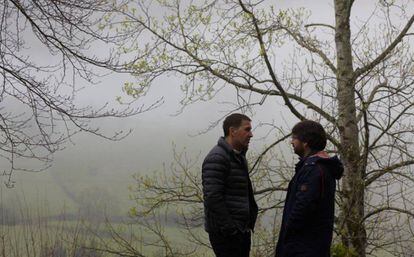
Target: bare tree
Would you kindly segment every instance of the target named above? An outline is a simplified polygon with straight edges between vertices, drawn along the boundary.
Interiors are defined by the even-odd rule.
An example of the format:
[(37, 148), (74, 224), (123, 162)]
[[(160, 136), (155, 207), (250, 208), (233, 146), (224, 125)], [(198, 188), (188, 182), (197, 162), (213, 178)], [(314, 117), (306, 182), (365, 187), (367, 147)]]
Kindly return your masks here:
[[(117, 140), (127, 135), (128, 131), (119, 131), (112, 135), (103, 134), (99, 128), (91, 124), (91, 119), (110, 117), (125, 117), (149, 110), (158, 105), (160, 101), (148, 106), (131, 105), (132, 101), (116, 107), (104, 102), (98, 107), (79, 103), (77, 97), (81, 89), (91, 85), (109, 70), (104, 69), (117, 70), (117, 58), (110, 50), (111, 46), (116, 46), (119, 39), (125, 39), (126, 34), (112, 33), (102, 28), (102, 23), (118, 22), (110, 18), (111, 10), (118, 8), (116, 4), (106, 1), (64, 1), (38, 0), (34, 1), (14, 0), (5, 0), (0, 3), (0, 127), (0, 155), (2, 160), (11, 164), (3, 167), (4, 175), (8, 176), (7, 185), (13, 186), (12, 175), (13, 171), (37, 171), (49, 167), (52, 155), (55, 151), (59, 150), (70, 137), (79, 132), (87, 132), (113, 140)], [(136, 91), (126, 89), (127, 94), (136, 95)], [(108, 49), (107, 53), (95, 51), (99, 48)], [(27, 159), (32, 161), (27, 164)]]
[[(139, 92), (148, 89), (156, 78), (166, 75), (181, 76), (184, 80), (181, 87), (184, 93), (183, 105), (203, 100), (209, 100), (224, 87), (234, 88), (239, 100), (239, 107), (252, 106), (276, 99), (282, 100), (286, 109), (299, 120), (311, 118), (320, 120), (329, 133), (330, 151), (339, 154), (345, 166), (345, 176), (339, 188), (338, 201), (339, 211), (335, 229), (342, 246), (348, 255), (367, 256), (386, 250), (397, 256), (403, 256), (413, 240), (412, 233), (412, 221), (414, 213), (412, 168), (414, 163), (413, 153), (413, 105), (414, 75), (412, 29), (414, 18), (412, 2), (404, 1), (378, 1), (365, 18), (353, 14), (358, 3), (351, 0), (333, 0), (334, 24), (309, 21), (310, 13), (304, 8), (282, 10), (265, 1), (170, 1), (143, 1), (128, 4), (118, 13), (124, 17), (120, 30), (141, 39), (122, 51), (135, 53), (139, 58), (125, 66), (142, 82), (134, 89)], [(138, 180), (138, 185), (146, 188), (154, 196), (142, 195), (142, 191), (137, 191), (137, 200), (151, 200), (147, 210), (153, 210), (166, 205), (179, 202), (200, 204), (198, 173), (191, 175), (184, 167), (180, 176), (173, 175), (172, 184)], [(278, 172), (278, 176), (265, 176), (263, 162), (252, 169), (256, 182), (256, 195), (259, 199), (269, 197), (285, 185), (284, 172)], [(283, 204), (274, 198), (271, 205), (262, 204), (262, 212), (274, 211)], [(283, 161), (271, 160), (268, 165), (284, 166)], [(284, 138), (289, 133), (283, 132), (278, 138)], [(269, 151), (259, 158), (267, 157)], [(286, 58), (285, 52), (291, 53)]]

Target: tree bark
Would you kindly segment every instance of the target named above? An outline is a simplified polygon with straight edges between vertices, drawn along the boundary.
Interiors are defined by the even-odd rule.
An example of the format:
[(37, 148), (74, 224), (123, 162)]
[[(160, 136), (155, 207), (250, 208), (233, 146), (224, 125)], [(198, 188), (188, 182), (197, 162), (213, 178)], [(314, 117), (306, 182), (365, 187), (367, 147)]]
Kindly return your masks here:
[(355, 90), (355, 84), (352, 54), (350, 22), (350, 15), (353, 0), (335, 0), (335, 41), (337, 53), (337, 87), (339, 115), (338, 120), (341, 144), (343, 146), (340, 150), (341, 155), (345, 169), (345, 175), (342, 181), (343, 202), (341, 207), (340, 222), (340, 231), (342, 243), (348, 248), (354, 250), (359, 257), (365, 257), (366, 241), (366, 234), (363, 222), (364, 212), (364, 184), (363, 175), (365, 171), (360, 162), (360, 151), (358, 137), (358, 127), (356, 113)]

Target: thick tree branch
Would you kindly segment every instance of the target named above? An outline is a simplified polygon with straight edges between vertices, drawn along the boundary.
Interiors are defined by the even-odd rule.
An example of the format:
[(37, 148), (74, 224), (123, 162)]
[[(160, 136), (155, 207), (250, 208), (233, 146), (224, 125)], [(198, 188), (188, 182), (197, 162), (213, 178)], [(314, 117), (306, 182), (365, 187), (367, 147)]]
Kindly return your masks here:
[(259, 164), (265, 154), (275, 146), (280, 143), (282, 142), (291, 136), (291, 133), (289, 133), (276, 141), (266, 148), (258, 157), (255, 162), (250, 169), (249, 173), (252, 173), (257, 165)]
[(265, 188), (258, 190), (254, 191), (255, 196), (256, 195), (259, 195), (264, 193), (280, 191), (287, 191), (287, 188), (285, 187), (268, 187), (270, 188)]
[(370, 63), (364, 66), (365, 67), (358, 68), (354, 71), (353, 78), (355, 79), (366, 72), (370, 71), (372, 69), (387, 57), (395, 48), (402, 40), (414, 22), (414, 16), (413, 14), (405, 26), (399, 34), (389, 46), (376, 58)]
[(326, 55), (323, 51), (321, 51), (318, 47), (307, 40), (299, 33), (298, 32), (294, 32), (287, 27), (282, 26), (284, 27), (281, 28), (286, 31), (299, 45), (313, 53), (317, 54), (331, 70), (335, 75), (337, 72), (337, 70), (335, 66)]
[(304, 26), (305, 28), (312, 27), (326, 27), (331, 29), (335, 31), (335, 27), (331, 25), (327, 24), (317, 23), (311, 23), (313, 24), (308, 24)]
[(382, 176), (388, 173), (397, 169), (409, 166), (414, 165), (414, 160), (409, 160), (411, 161), (406, 161), (395, 164), (385, 168), (371, 171), (370, 173), (374, 174), (373, 175), (365, 180), (365, 184), (366, 188), (368, 186)]
[(364, 132), (364, 139), (362, 152), (361, 161), (360, 168), (361, 166), (361, 172), (365, 175), (368, 159), (370, 148), (369, 149), (369, 144), (370, 134), (368, 117), (367, 112), (368, 107), (365, 106), (365, 103), (362, 95), (356, 90), (356, 93), (360, 99), (360, 100), (362, 104), (362, 108), (361, 112), (363, 116)]
[(386, 81), (384, 82), (379, 84), (374, 87), (371, 91), (370, 95), (369, 95), (367, 100), (365, 101), (362, 96), (362, 94), (360, 98), (362, 104), (361, 111), (357, 116), (357, 121), (360, 121), (364, 114), (364, 112), (367, 112), (371, 103), (373, 102), (376, 95), (380, 89), (386, 87), (388, 83), (388, 81)]
[(399, 121), (401, 117), (409, 111), (410, 111), (413, 106), (414, 108), (414, 103), (411, 103), (402, 110), (387, 126), (386, 128), (382, 129), (381, 133), (375, 138), (371, 144), (370, 143), (369, 149), (373, 148), (385, 134), (387, 134), (390, 129)]
[(412, 212), (408, 210), (395, 207), (387, 206), (389, 207), (385, 207), (379, 208), (365, 215), (364, 219), (361, 221), (363, 222), (372, 216), (379, 214), (383, 212), (388, 212), (386, 211), (392, 212), (396, 212), (405, 214), (411, 217), (412, 218), (414, 218), (414, 212)]
[(284, 89), (277, 79), (272, 66), (269, 59), (262, 36), (260, 29), (258, 25), (258, 21), (257, 19), (252, 12), (247, 9), (247, 8), (241, 0), (239, 0), (239, 3), (242, 9), (245, 13), (249, 15), (255, 28), (257, 38), (259, 42), (260, 48), (260, 52), (263, 57), (267, 67), (270, 76), (271, 76), (273, 83), (279, 91), (285, 103), (285, 104), (295, 116), (301, 120), (304, 120), (305, 118), (292, 104)]
[[(271, 82), (276, 85), (278, 89), (282, 89), (282, 93), (281, 91), (265, 89), (258, 88), (248, 84), (244, 84), (237, 81), (230, 77), (226, 76), (219, 70), (212, 67), (212, 63), (216, 61), (207, 59), (202, 59), (192, 52), (184, 45), (183, 47), (176, 44), (172, 42), (160, 34), (152, 28), (147, 24), (140, 20), (135, 19), (131, 16), (129, 16), (150, 32), (155, 36), (161, 40), (166, 44), (183, 53), (187, 55), (194, 61), (199, 65), (204, 68), (204, 71), (208, 71), (209, 73), (234, 86), (241, 89), (244, 89), (264, 95), (271, 95), (280, 96), (284, 99), (286, 98), (289, 104), (285, 104), (294, 108), (289, 110), (293, 110), (298, 112), (291, 103), (289, 99), (295, 100), (305, 105), (306, 107), (315, 111), (331, 123), (335, 125), (337, 121), (334, 117), (330, 115), (321, 108), (317, 106), (310, 101), (296, 95), (285, 92), (283, 88), (277, 80), (271, 66), (266, 54), (266, 63), (268, 63), (269, 72), (271, 73), (272, 78)], [(338, 147), (339, 143), (332, 138), (332, 142)], [(304, 117), (300, 114), (298, 115), (304, 119)], [(185, 36), (183, 33), (181, 36)], [(183, 30), (180, 31), (184, 33)], [(264, 43), (262, 40), (260, 42)]]

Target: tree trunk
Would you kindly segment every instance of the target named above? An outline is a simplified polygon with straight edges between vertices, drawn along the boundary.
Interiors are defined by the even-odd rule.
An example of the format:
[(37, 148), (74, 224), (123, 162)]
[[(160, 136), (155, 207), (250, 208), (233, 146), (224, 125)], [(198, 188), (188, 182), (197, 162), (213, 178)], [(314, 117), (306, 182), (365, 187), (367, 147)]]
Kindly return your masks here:
[(365, 257), (366, 239), (366, 234), (363, 222), (364, 212), (364, 190), (363, 169), (360, 169), (360, 152), (358, 138), (358, 130), (356, 114), (355, 91), (355, 80), (353, 77), (353, 67), (350, 24), (350, 14), (353, 0), (335, 0), (335, 17), (336, 25), (335, 39), (337, 54), (337, 74), (338, 104), (339, 112), (338, 123), (342, 148), (339, 149), (345, 168), (345, 175), (342, 181), (342, 186), (343, 200), (340, 217), (340, 221), (339, 225), (342, 242), (347, 248), (354, 250), (359, 257)]

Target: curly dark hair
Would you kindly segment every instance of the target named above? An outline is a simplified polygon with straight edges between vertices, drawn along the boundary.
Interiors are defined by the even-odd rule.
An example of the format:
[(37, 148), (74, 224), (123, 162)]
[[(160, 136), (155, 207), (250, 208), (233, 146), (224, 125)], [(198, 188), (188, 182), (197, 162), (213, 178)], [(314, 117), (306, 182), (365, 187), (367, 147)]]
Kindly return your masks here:
[(324, 129), (320, 123), (310, 120), (305, 120), (296, 124), (292, 129), (292, 135), (296, 137), (301, 141), (308, 144), (312, 151), (319, 151), (323, 150), (326, 146), (327, 142), (327, 138), (326, 133)]

